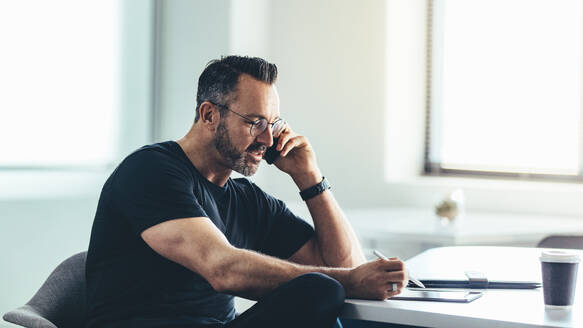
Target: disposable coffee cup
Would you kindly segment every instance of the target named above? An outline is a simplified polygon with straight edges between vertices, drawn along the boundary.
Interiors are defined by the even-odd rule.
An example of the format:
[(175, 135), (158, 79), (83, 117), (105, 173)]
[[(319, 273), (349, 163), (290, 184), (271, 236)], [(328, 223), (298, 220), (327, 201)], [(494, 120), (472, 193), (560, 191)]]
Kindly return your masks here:
[(572, 306), (575, 294), (578, 266), (580, 259), (578, 255), (572, 252), (559, 250), (542, 251), (540, 258), (542, 271), (542, 281), (545, 307), (552, 308), (567, 308)]

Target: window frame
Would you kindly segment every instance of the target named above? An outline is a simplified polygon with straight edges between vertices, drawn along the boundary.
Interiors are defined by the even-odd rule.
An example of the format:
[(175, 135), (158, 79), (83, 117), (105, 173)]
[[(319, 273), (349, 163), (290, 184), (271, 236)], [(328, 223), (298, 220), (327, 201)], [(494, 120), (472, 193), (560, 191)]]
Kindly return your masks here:
[[(444, 167), (441, 162), (432, 161), (431, 156), (432, 149), (439, 148), (439, 134), (441, 126), (439, 108), (433, 104), (441, 98), (441, 84), (438, 79), (442, 76), (438, 70), (443, 69), (437, 64), (441, 59), (441, 53), (435, 50), (435, 45), (442, 42), (443, 35), (439, 34), (443, 31), (443, 15), (441, 11), (445, 0), (441, 0), (441, 6), (435, 4), (436, 0), (427, 0), (426, 17), (426, 81), (425, 122), (425, 136), (423, 152), (423, 161), (422, 176), (434, 176), (486, 179), (514, 180), (527, 181), (542, 181), (566, 183), (583, 183), (583, 160), (580, 160), (578, 174), (554, 174), (508, 171), (474, 170), (473, 169), (451, 168)], [(579, 139), (579, 158), (583, 158), (583, 142)], [(580, 134), (583, 134), (583, 124), (580, 124)], [(579, 109), (583, 118), (583, 108)]]

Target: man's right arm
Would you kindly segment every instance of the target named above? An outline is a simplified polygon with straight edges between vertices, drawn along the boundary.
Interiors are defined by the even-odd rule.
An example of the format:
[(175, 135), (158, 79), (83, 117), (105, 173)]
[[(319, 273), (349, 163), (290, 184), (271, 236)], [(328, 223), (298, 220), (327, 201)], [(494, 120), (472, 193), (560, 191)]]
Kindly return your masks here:
[[(321, 272), (334, 278), (342, 284), (348, 298), (384, 299), (397, 295), (407, 281), (403, 262), (396, 260), (378, 260), (366, 263), (353, 269), (304, 266), (255, 252), (233, 247), (222, 233), (207, 217), (169, 220), (151, 227), (143, 231), (141, 235), (144, 241), (157, 253), (197, 273), (206, 279), (216, 291), (257, 299), (284, 283), (302, 274), (310, 272)], [(397, 283), (399, 289), (395, 292), (391, 290), (392, 283)]]

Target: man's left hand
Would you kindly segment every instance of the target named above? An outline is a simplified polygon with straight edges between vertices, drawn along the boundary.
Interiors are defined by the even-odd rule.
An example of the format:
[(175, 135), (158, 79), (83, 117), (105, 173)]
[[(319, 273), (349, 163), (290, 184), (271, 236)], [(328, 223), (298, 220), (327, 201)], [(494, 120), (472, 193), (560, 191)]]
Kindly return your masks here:
[[(281, 150), (280, 158), (275, 161), (274, 165), (279, 169), (289, 174), (294, 180), (300, 189), (306, 188), (320, 181), (322, 176), (317, 164), (315, 153), (311, 145), (305, 136), (298, 136), (288, 125), (280, 135), (276, 150)], [(318, 181), (313, 181), (315, 179)]]

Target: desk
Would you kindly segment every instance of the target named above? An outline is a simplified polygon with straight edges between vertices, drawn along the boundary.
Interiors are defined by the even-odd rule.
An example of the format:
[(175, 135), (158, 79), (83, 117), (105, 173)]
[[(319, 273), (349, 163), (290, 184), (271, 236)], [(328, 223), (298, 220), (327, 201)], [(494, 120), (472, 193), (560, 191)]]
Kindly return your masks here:
[[(571, 310), (554, 310), (546, 309), (543, 301), (542, 288), (530, 290), (485, 290), (482, 297), (468, 304), (391, 300), (379, 301), (348, 299), (340, 317), (426, 327), (441, 327), (445, 328), (456, 327), (509, 327), (513, 328), (550, 327), (583, 327), (583, 270), (581, 264), (578, 273), (578, 284), (574, 306)], [(540, 280), (540, 266), (538, 258), (542, 249), (514, 247), (465, 246), (457, 247), (441, 247), (428, 250), (406, 261), (408, 269), (414, 273), (426, 272), (430, 267), (449, 268), (455, 271), (476, 270), (495, 275), (501, 266), (505, 266), (512, 276), (524, 276), (530, 279)], [(583, 251), (577, 251), (582, 257)]]

